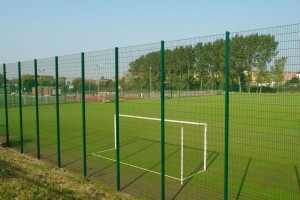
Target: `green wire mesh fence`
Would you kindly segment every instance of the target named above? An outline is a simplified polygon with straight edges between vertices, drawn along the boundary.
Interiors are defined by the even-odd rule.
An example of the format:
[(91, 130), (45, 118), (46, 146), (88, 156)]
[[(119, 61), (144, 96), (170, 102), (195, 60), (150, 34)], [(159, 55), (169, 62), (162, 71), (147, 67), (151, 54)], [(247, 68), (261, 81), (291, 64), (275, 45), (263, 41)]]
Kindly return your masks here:
[(300, 148), (299, 145), (299, 113), (300, 109), (299, 88), (299, 84), (292, 84), (300, 70), (300, 44), (299, 25), (292, 25), (273, 28), (262, 29), (249, 31), (237, 32), (231, 34), (230, 70), (230, 85), (232, 93), (230, 95), (230, 107), (229, 178), (229, 197), (239, 199), (295, 199), (299, 198), (299, 177), (298, 173)]
[[(161, 177), (160, 162), (161, 155), (160, 148), (161, 144), (160, 139), (160, 126), (159, 121), (154, 121), (150, 118), (160, 119), (160, 102), (159, 98), (160, 85), (159, 81), (160, 76), (159, 72), (160, 64), (160, 43), (156, 43), (145, 45), (119, 48), (119, 116), (120, 166), (120, 190), (134, 193), (150, 198), (160, 198), (160, 193), (156, 193), (160, 190)], [(152, 56), (152, 60), (146, 64), (140, 60), (146, 59), (146, 55)], [(150, 77), (153, 84), (150, 89)]]
[(20, 115), (18, 107), (19, 103), (18, 92), (18, 63), (14, 63), (10, 64), (6, 64), (6, 90), (7, 90), (6, 94), (7, 98), (8, 120), (9, 128), (8, 126), (9, 138), (9, 146), (11, 147), (20, 148)]
[[(225, 68), (225, 43), (224, 34), (213, 36), (166, 42), (165, 53), (166, 88), (165, 92), (166, 98), (165, 104), (166, 120), (165, 144), (166, 150), (166, 174), (172, 174), (177, 179), (166, 179), (166, 195), (167, 199), (173, 199), (177, 198), (182, 199), (221, 199), (223, 195), (224, 157), (224, 83), (223, 83)], [(212, 51), (214, 44), (217, 44), (216, 51)]]
[(0, 111), (3, 117), (0, 118), (0, 143), (38, 158), (50, 161), (61, 168), (79, 173), (88, 178), (101, 181), (117, 190), (148, 199), (298, 199), (300, 184), (299, 166), (300, 94), (300, 24), (239, 32), (120, 48), (9, 64), (4, 64), (0, 77)]
[[(82, 173), (82, 145), (82, 109), (81, 105), (82, 101), (82, 88), (81, 57), (80, 53), (74, 55), (58, 57), (58, 81), (60, 94), (59, 103), (60, 110), (59, 114), (60, 120), (60, 133), (61, 167)], [(69, 86), (73, 85), (73, 89)]]
[(116, 169), (115, 162), (101, 157), (103, 152), (108, 152), (115, 153), (115, 145), (114, 122), (115, 107), (113, 102), (115, 98), (115, 91), (113, 79), (115, 73), (114, 62), (114, 50), (91, 52), (85, 54), (85, 64), (86, 74), (85, 78), (86, 86), (86, 119), (87, 151), (87, 169), (88, 177), (98, 180), (100, 179), (106, 182), (107, 185), (114, 187), (116, 182)]
[(34, 93), (36, 88), (32, 88), (32, 92), (37, 96), (39, 108), (38, 106), (38, 116), (35, 120), (39, 122), (39, 126), (40, 144), (40, 156), (42, 159), (46, 159), (56, 164), (57, 162), (57, 145), (56, 138), (57, 134), (56, 129), (56, 117), (55, 94), (55, 79), (56, 81), (55, 72), (55, 58), (48, 58), (44, 59), (39, 59), (36, 61), (37, 69), (37, 94)]
[(25, 62), (21, 62), (20, 65), (20, 81), (21, 85), (19, 86), (21, 93), (18, 90), (18, 96), (20, 97), (21, 95), (21, 101), (22, 119), (23, 139), (24, 153), (29, 154), (35, 157), (37, 157), (37, 140), (36, 123), (31, 123), (36, 121), (36, 110), (34, 105), (36, 104), (35, 95), (32, 95), (32, 87), (34, 87), (34, 79), (35, 75), (34, 70), (34, 62), (32, 61), (27, 61)]

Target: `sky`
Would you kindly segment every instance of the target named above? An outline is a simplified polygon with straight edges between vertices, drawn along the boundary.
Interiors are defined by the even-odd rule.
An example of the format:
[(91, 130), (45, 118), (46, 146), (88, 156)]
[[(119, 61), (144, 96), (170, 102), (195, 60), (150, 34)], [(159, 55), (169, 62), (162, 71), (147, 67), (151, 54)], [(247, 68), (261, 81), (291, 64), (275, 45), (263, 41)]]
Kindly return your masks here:
[(224, 1), (218, 0), (135, 0), (52, 0), (45, 1), (33, 0), (0, 0), (0, 24), (1, 28), (0, 35), (0, 63), (9, 63), (78, 53), (109, 49), (113, 48), (158, 42), (162, 40), (166, 41), (225, 33), (225, 31), (238, 31), (300, 23), (300, 0), (294, 0), (228, 0)]

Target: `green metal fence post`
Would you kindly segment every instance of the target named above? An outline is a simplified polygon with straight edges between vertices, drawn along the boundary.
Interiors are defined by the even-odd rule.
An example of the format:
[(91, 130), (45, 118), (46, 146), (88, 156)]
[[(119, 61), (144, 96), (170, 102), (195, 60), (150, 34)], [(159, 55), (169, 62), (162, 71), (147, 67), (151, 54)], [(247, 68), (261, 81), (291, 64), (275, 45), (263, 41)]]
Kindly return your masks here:
[(115, 95), (116, 102), (115, 100), (115, 109), (116, 115), (115, 113), (116, 127), (116, 166), (116, 187), (117, 191), (120, 191), (120, 158), (119, 139), (119, 83), (118, 64), (118, 47), (116, 47), (115, 50)]
[(21, 62), (18, 62), (18, 84), (19, 88), (18, 86), (19, 100), (19, 111), (20, 117), (19, 115), (20, 123), (20, 150), (22, 154), (24, 153), (24, 149), (23, 136), (23, 128), (22, 111), (22, 87), (21, 82), (22, 84), (21, 79)]
[(55, 83), (56, 101), (56, 121), (57, 139), (57, 158), (58, 168), (61, 168), (61, 164), (60, 149), (60, 123), (59, 106), (59, 92), (58, 75), (58, 58), (56, 55), (55, 60)]
[(37, 61), (38, 60), (34, 59), (34, 65), (35, 81), (35, 99), (36, 115), (36, 128), (37, 150), (37, 158), (40, 159), (40, 144), (39, 127), (39, 109), (38, 92), (38, 88), (37, 71)]
[(6, 66), (7, 65), (3, 64), (3, 68), (4, 84), (4, 97), (5, 109), (5, 113), (6, 129), (6, 145), (7, 147), (11, 146), (9, 144), (9, 131), (8, 116), (8, 110), (7, 95), (7, 90), (6, 75)]
[(229, 66), (229, 61), (230, 57), (229, 53), (230, 49), (230, 33), (228, 32), (226, 32), (226, 39), (225, 58), (225, 68), (226, 66), (225, 73), (225, 125), (224, 152), (224, 200), (227, 200), (228, 198), (228, 147), (229, 127)]
[(165, 86), (164, 88), (165, 76), (165, 69), (164, 51), (164, 41), (161, 41), (160, 63), (161, 67), (161, 198), (162, 200), (165, 199), (165, 145), (164, 147), (165, 139), (165, 130), (164, 117), (165, 119), (164, 113), (165, 115), (164, 103), (165, 93), (164, 95)]
[(87, 175), (86, 162), (86, 127), (85, 110), (85, 67), (84, 54), (82, 51), (81, 56), (81, 61), (82, 79), (82, 128), (83, 146), (83, 175), (85, 176)]

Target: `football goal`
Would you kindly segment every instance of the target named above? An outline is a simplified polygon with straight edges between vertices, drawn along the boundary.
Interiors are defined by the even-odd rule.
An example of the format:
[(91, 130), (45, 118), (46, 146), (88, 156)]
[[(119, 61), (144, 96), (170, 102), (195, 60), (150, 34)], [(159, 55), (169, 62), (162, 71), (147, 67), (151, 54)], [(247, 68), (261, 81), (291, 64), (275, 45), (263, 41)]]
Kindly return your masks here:
[[(184, 181), (194, 176), (207, 170), (207, 124), (198, 122), (184, 121), (177, 120), (165, 119), (165, 123), (174, 123), (178, 125), (175, 127), (180, 127), (178, 131), (174, 130), (171, 131), (176, 131), (176, 135), (181, 136), (176, 139), (177, 140), (176, 144), (180, 147), (180, 153), (177, 157), (178, 161), (178, 168), (180, 168), (180, 174), (176, 175), (172, 174), (165, 174), (166, 177), (174, 179), (180, 181), (181, 185), (185, 182)], [(195, 133), (203, 139), (203, 147), (200, 147), (202, 152), (203, 150), (203, 155), (198, 157), (194, 157), (195, 161), (201, 168), (193, 173), (189, 174), (184, 173), (185, 169), (185, 164), (184, 160), (185, 152), (185, 132), (184, 125), (193, 126), (202, 126), (203, 128), (196, 129), (200, 132)], [(115, 162), (116, 161), (111, 151), (114, 151), (116, 148), (116, 115), (114, 115), (114, 146), (99, 152), (92, 153), (92, 155)], [(121, 164), (156, 174), (161, 174), (158, 169), (157, 171), (151, 169), (147, 169), (147, 167), (141, 166), (135, 163), (135, 164), (127, 162), (123, 162), (121, 157), (120, 162)], [(140, 116), (129, 115), (119, 114), (119, 118), (127, 118), (143, 120), (154, 121), (161, 121), (161, 118), (156, 118)], [(111, 152), (109, 157), (107, 152)]]

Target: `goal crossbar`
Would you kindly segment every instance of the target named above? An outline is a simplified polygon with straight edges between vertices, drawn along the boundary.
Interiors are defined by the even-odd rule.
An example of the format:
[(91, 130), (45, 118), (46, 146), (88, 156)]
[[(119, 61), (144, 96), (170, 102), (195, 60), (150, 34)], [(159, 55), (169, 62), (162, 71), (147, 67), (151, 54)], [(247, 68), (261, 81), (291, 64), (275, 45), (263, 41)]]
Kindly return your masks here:
[[(163, 121), (168, 122), (179, 123), (184, 124), (197, 125), (201, 125), (205, 126), (206, 129), (207, 125), (206, 123), (192, 122), (186, 121), (174, 120), (166, 119)], [(159, 118), (155, 118), (147, 117), (137, 116), (129, 115), (119, 114), (119, 116), (123, 117), (132, 118), (141, 119), (152, 120), (157, 121), (161, 121), (161, 119)]]
[[(181, 127), (181, 160), (180, 165), (181, 170), (180, 179), (174, 178), (175, 177), (170, 177), (181, 181), (181, 185), (183, 184), (184, 180), (185, 180), (202, 172), (206, 171), (207, 167), (207, 123), (196, 122), (184, 121), (178, 120), (164, 119), (165, 122), (175, 123), (182, 124), (194, 125), (199, 126), (204, 126), (204, 151), (203, 166), (203, 170), (199, 172), (184, 178), (183, 173), (184, 168), (183, 161), (184, 155), (183, 157), (184, 145), (184, 134), (183, 127)], [(124, 117), (129, 118), (140, 119), (156, 121), (161, 121), (161, 119), (159, 118), (146, 117), (138, 116), (131, 115), (119, 114), (119, 117)], [(116, 148), (116, 114), (114, 114), (114, 130), (115, 146), (115, 150)], [(126, 163), (121, 163), (126, 165), (131, 166), (130, 164)], [(143, 168), (143, 170), (145, 170), (151, 172), (153, 171), (149, 170)], [(137, 168), (142, 169), (142, 168), (135, 166), (133, 167)], [(106, 149), (105, 151), (101, 151), (103, 152), (107, 151)], [(157, 173), (159, 172), (154, 172)]]

